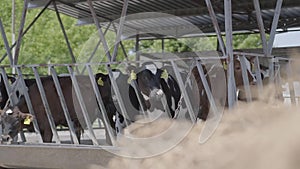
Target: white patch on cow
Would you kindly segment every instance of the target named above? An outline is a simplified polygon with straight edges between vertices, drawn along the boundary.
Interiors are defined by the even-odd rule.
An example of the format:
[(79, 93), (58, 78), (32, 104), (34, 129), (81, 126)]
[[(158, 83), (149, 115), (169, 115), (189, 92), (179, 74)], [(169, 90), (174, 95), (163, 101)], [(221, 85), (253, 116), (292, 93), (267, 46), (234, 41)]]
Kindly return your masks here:
[(116, 113), (115, 118), (115, 124), (117, 139), (120, 139), (124, 134), (124, 128), (126, 127), (125, 118), (123, 122), (122, 123), (120, 119), (121, 113), (120, 115), (117, 111)]
[(201, 96), (204, 96), (205, 92), (203, 89), (201, 92)]
[(10, 115), (14, 112), (10, 109), (8, 109), (6, 112), (7, 115)]
[(253, 82), (256, 82), (256, 78), (255, 77), (252, 73), (251, 68), (251, 64), (249, 60), (247, 59), (245, 59), (246, 63), (246, 66), (247, 70), (252, 77), (253, 78)]
[(156, 94), (159, 96), (163, 95), (163, 90), (161, 89), (159, 89)]
[(238, 98), (240, 90), (241, 89), (237, 89), (236, 94), (237, 99)]
[(172, 109), (175, 110), (175, 101), (174, 97), (171, 98), (172, 104)]
[(150, 98), (150, 97), (146, 95), (142, 92), (141, 93), (142, 95), (145, 100), (149, 100)]
[(120, 74), (120, 72), (116, 72), (114, 71), (112, 72), (114, 79), (115, 79), (119, 78)]
[(146, 69), (150, 70), (153, 74), (156, 74), (157, 70), (157, 67), (153, 64), (148, 64), (150, 65), (145, 65)]

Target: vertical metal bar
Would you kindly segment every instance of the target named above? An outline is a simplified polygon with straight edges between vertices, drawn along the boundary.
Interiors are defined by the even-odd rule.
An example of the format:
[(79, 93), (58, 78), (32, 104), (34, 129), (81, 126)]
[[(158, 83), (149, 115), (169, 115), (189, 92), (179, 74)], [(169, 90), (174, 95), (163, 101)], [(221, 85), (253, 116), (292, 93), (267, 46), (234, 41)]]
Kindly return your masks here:
[(232, 11), (231, 4), (232, 6), (231, 0), (224, 0), (225, 21), (226, 42), (226, 54), (229, 60), (228, 61), (228, 67), (227, 72), (228, 84), (228, 107), (231, 108), (233, 107), (236, 101), (236, 87), (234, 77), (234, 62), (232, 44)]
[[(24, 96), (27, 106), (28, 109), (30, 114), (34, 116), (35, 116), (35, 114), (31, 101), (30, 97), (28, 93), (26, 85), (21, 71), (20, 67), (17, 67), (16, 69), (19, 79), (20, 77), (21, 88), (22, 86), (21, 90), (23, 91)], [(35, 132), (39, 135), (39, 142), (42, 143), (43, 143), (42, 137), (41, 136), (39, 127), (36, 119), (34, 117), (33, 124)]]
[(124, 46), (121, 40), (120, 43), (123, 53), (125, 57), (126, 61), (129, 61), (129, 59)]
[(162, 47), (161, 45), (162, 49), (162, 53), (166, 52), (165, 51), (165, 49), (164, 42), (165, 42), (164, 39), (161, 39), (162, 43)]
[(196, 122), (196, 118), (195, 113), (192, 107), (190, 100), (188, 96), (188, 93), (186, 92), (184, 84), (181, 76), (178, 70), (179, 70), (178, 67), (172, 59), (171, 63), (176, 77), (180, 88), (184, 98), (185, 103), (186, 103), (189, 114), (192, 122), (194, 123)]
[(123, 101), (119, 90), (116, 82), (113, 76), (112, 70), (111, 69), (108, 64), (107, 66), (106, 64), (106, 69), (108, 70), (108, 74), (111, 81), (112, 86), (115, 93), (118, 99), (117, 100), (121, 110), (121, 113), (125, 119), (124, 121), (126, 126), (128, 126), (128, 122), (127, 122), (126, 118), (128, 115), (128, 114)]
[(66, 119), (69, 129), (72, 140), (74, 144), (79, 144), (79, 141), (76, 135), (76, 134), (73, 123), (71, 119), (70, 115), (62, 90), (58, 79), (57, 74), (53, 66), (51, 66), (50, 69), (55, 86), (60, 100), (61, 105), (63, 109), (64, 115)]
[[(97, 50), (99, 47), (102, 41), (101, 40), (100, 38), (98, 42), (96, 45), (96, 46), (93, 51), (91, 55), (88, 59), (87, 63), (90, 63), (93, 58), (95, 55), (97, 51)], [(111, 24), (111, 23), (110, 21), (107, 27), (104, 32), (104, 35), (106, 35), (107, 31), (108, 31)], [(81, 74), (83, 74), (85, 72), (86, 68), (87, 67), (83, 67), (83, 71), (82, 69)]]
[(274, 41), (277, 27), (279, 18), (280, 16), (281, 8), (283, 0), (277, 0), (276, 7), (275, 7), (273, 19), (272, 24), (270, 35), (270, 37), (268, 43), (268, 55), (271, 55)]
[(216, 32), (219, 46), (220, 47), (224, 57), (226, 54), (225, 48), (225, 44), (222, 37), (220, 29), (215, 13), (212, 5), (210, 0), (205, 0), (206, 2), (207, 7), (214, 26), (215, 32)]
[[(12, 0), (12, 21), (11, 25), (12, 33), (12, 41), (11, 41), (13, 45), (15, 42), (15, 33), (16, 31), (15, 32), (16, 28), (15, 30), (16, 22), (15, 24), (16, 15), (16, 11), (15, 13), (16, 9), (16, 4), (15, 0)], [(12, 61), (15, 59), (14, 58), (15, 54), (15, 50), (13, 47), (12, 51), (12, 55), (11, 53), (12, 59)], [(15, 68), (12, 68), (12, 73), (15, 74)], [(14, 62), (12, 62), (11, 61), (11, 66), (12, 64)], [(9, 54), (8, 51), (6, 52)], [(11, 57), (9, 55), (7, 56)]]
[(16, 65), (18, 61), (18, 58), (21, 44), (22, 38), (24, 36), (22, 36), (25, 23), (26, 16), (27, 12), (28, 4), (28, 0), (24, 0), (24, 4), (22, 14), (20, 25), (19, 34), (18, 32), (18, 37), (16, 45), (15, 56), (14, 65)]
[(261, 75), (260, 64), (258, 56), (255, 56), (254, 64), (255, 68), (255, 72), (257, 83), (256, 81), (258, 88), (258, 95), (260, 96), (262, 94), (263, 90), (263, 86), (262, 79)]
[(14, 65), (13, 58), (9, 45), (6, 34), (5, 35), (5, 31), (2, 23), (1, 17), (0, 20), (0, 30), (4, 43), (5, 48), (9, 58), (10, 64), (13, 68)]
[(243, 83), (244, 88), (246, 96), (246, 98), (247, 102), (251, 102), (252, 100), (252, 98), (249, 84), (249, 80), (247, 72), (248, 71), (247, 68), (245, 55), (241, 56), (239, 56), (239, 61), (240, 59), (242, 73)]
[[(139, 49), (140, 51), (139, 46), (140, 39), (139, 38), (139, 34), (137, 34), (136, 37), (135, 49), (136, 53), (136, 61), (139, 61), (140, 59), (140, 52)], [(138, 67), (138, 62), (137, 65)]]
[(214, 99), (211, 91), (206, 78), (202, 67), (198, 61), (196, 59), (196, 63), (197, 69), (198, 71), (203, 85), (210, 104), (210, 106), (212, 109), (213, 116), (211, 117), (216, 117), (216, 116), (218, 112), (217, 105), (216, 107), (215, 101)]
[(272, 58), (268, 58), (269, 64), (269, 84), (273, 84), (274, 82), (274, 77), (275, 79), (274, 74), (275, 76), (274, 72), (275, 66), (274, 68), (274, 63), (276, 59), (273, 57)]
[[(22, 36), (24, 36), (34, 24), (37, 20), (47, 8), (50, 4), (52, 0), (48, 0), (47, 4), (46, 5), (40, 12), (40, 14), (39, 12), (30, 24), (29, 24), (22, 34)], [(7, 53), (5, 53), (0, 60), (0, 64), (2, 62), (7, 55)], [(17, 42), (13, 42), (13, 44), (10, 49), (10, 50), (14, 48), (15, 47)]]
[(45, 110), (51, 130), (53, 134), (55, 142), (58, 144), (60, 144), (61, 143), (57, 132), (55, 123), (52, 114), (51, 116), (51, 112), (50, 107), (48, 103), (46, 94), (42, 83), (36, 67), (32, 67), (33, 73), (34, 71), (35, 78), (40, 94), (43, 105), (45, 109)]
[(108, 46), (104, 35), (102, 31), (101, 26), (98, 20), (97, 15), (93, 6), (93, 4), (91, 0), (87, 0), (87, 2), (89, 6), (93, 19), (98, 31), (100, 38), (102, 41), (103, 47), (108, 60), (109, 61), (111, 61), (111, 57), (112, 58), (110, 54)]
[(126, 14), (127, 12), (128, 4), (128, 0), (123, 0), (123, 6), (121, 16), (119, 23), (119, 26), (117, 32), (115, 44), (113, 52), (112, 59), (111, 61), (115, 61), (118, 50), (119, 43), (121, 39), (121, 37), (123, 30), (125, 19)]
[(70, 53), (71, 57), (73, 63), (76, 63), (76, 60), (69, 41), (68, 38), (68, 36), (67, 35), (63, 24), (59, 13), (57, 7), (55, 0), (53, 2), (53, 4), (56, 14), (58, 20), (63, 34), (67, 45), (68, 49)]
[(83, 100), (79, 86), (74, 72), (71, 66), (68, 66), (68, 71), (69, 71), (72, 82), (75, 92), (76, 95), (82, 111), (84, 119), (86, 123), (89, 133), (89, 135), (94, 145), (99, 145), (99, 144), (95, 136), (92, 126), (91, 121), (87, 113), (88, 113), (84, 100)]
[[(4, 67), (1, 67), (1, 71), (2, 79), (6, 88), (6, 91), (8, 95), (9, 97), (8, 99), (10, 99), (10, 105), (13, 106), (17, 104), (18, 100), (17, 96), (16, 96), (15, 92), (13, 92), (10, 84), (9, 83), (9, 82), (6, 71), (5, 71)], [(11, 93), (11, 96), (9, 96), (10, 95)]]
[(113, 131), (111, 127), (107, 116), (107, 112), (104, 105), (101, 95), (99, 91), (98, 86), (97, 84), (94, 76), (90, 65), (86, 65), (86, 69), (87, 68), (91, 83), (92, 83), (92, 86), (95, 93), (96, 98), (102, 114), (100, 116), (102, 115), (104, 124), (105, 124), (106, 130), (108, 132), (108, 136), (109, 136), (112, 143), (112, 145), (116, 145), (114, 136)]
[(296, 104), (295, 91), (296, 93), (293, 79), (293, 73), (291, 64), (291, 60), (288, 61), (287, 70), (287, 74), (289, 75), (288, 77), (288, 81), (290, 96), (291, 102), (294, 106)]
[(266, 57), (268, 55), (266, 35), (265, 32), (264, 24), (263, 21), (260, 7), (259, 0), (253, 0), (253, 2), (255, 10), (256, 17), (259, 30), (261, 39), (262, 41), (263, 50)]

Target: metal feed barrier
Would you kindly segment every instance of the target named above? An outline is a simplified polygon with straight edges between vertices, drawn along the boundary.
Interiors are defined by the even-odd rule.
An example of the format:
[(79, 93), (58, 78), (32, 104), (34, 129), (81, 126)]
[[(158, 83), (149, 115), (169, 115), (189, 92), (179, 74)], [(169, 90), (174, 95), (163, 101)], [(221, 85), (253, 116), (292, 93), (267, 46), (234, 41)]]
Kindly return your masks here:
[[(53, 141), (57, 144), (61, 144), (61, 141), (55, 125), (47, 98), (44, 89), (38, 70), (42, 68), (50, 70), (52, 79), (55, 85), (56, 90), (58, 94), (60, 103), (62, 107), (65, 118), (69, 127), (68, 128), (70, 135), (70, 143), (77, 145), (79, 144), (75, 132), (66, 102), (58, 79), (60, 75), (57, 75), (56, 69), (64, 67), (68, 69), (68, 74), (72, 81), (72, 88), (74, 89), (75, 93), (74, 97), (79, 100), (79, 106), (83, 114), (83, 118), (86, 125), (87, 134), (93, 145), (99, 145), (101, 144), (95, 133), (93, 126), (93, 122), (90, 118), (79, 85), (80, 85), (76, 77), (77, 73), (73, 69), (84, 66), (87, 71), (91, 86), (91, 89), (95, 95), (95, 98), (99, 107), (100, 111), (97, 111), (97, 117), (102, 119), (103, 123), (106, 127), (109, 138), (114, 146), (115, 142), (114, 133), (110, 125), (102, 98), (98, 89), (97, 83), (94, 77), (95, 72), (93, 72), (92, 67), (97, 66), (101, 66), (105, 68), (110, 78), (113, 93), (115, 93), (116, 102), (120, 108), (121, 112), (120, 113), (125, 117), (127, 117), (127, 112), (125, 104), (120, 92), (120, 86), (114, 77), (111, 66), (121, 64), (117, 62), (112, 62), (110, 63), (101, 63), (97, 64), (93, 63), (83, 64), (62, 64), (40, 65), (28, 65), (16, 66), (17, 74), (14, 85), (7, 79), (6, 69), (10, 69), (10, 67), (1, 66), (1, 74), (7, 91), (10, 95), (9, 99), (11, 107), (12, 106), (16, 105), (18, 101), (16, 90), (21, 91), (26, 101), (30, 113), (35, 116), (35, 113), (32, 104), (33, 100), (30, 99), (27, 88), (25, 84), (24, 77), (22, 74), (22, 69), (31, 69), (38, 88), (51, 130), (53, 134)], [(158, 62), (171, 65), (174, 76), (178, 83), (181, 91), (182, 97), (188, 111), (190, 119), (194, 122), (196, 121), (195, 113), (187, 91), (187, 87), (186, 83), (191, 79), (183, 79), (181, 74), (182, 67), (181, 69), (177, 62), (182, 60), (178, 58), (176, 59), (155, 60), (151, 61), (154, 63)], [(184, 58), (183, 61), (191, 63), (194, 62), (194, 65), (199, 72), (206, 93), (207, 93), (211, 108), (215, 114), (218, 110), (210, 88), (205, 77), (204, 72), (200, 63), (202, 61), (209, 61), (218, 60), (223, 57), (209, 57), (203, 58)], [(247, 101), (252, 101), (251, 90), (250, 92), (249, 81), (247, 74), (246, 62), (245, 57), (253, 56), (251, 54), (241, 53), (235, 53), (240, 59), (243, 76), (244, 87), (246, 95)], [(263, 86), (260, 74), (259, 61), (258, 56), (255, 56), (254, 69), (253, 71), (256, 73), (258, 89), (262, 91)], [(38, 142), (42, 143), (39, 127), (35, 119), (33, 123), (35, 131), (38, 137)], [(127, 65), (132, 65), (137, 63), (137, 61), (133, 62), (128, 62)], [(135, 80), (130, 84), (136, 85)], [(145, 115), (145, 110), (141, 109), (143, 114)], [(276, 81), (278, 82), (278, 76), (275, 77)], [(188, 70), (191, 71), (192, 67), (189, 67)], [(138, 89), (136, 88), (135, 92), (137, 93)], [(140, 105), (142, 105), (140, 100), (139, 98)], [(143, 63), (141, 60), (139, 63)]]

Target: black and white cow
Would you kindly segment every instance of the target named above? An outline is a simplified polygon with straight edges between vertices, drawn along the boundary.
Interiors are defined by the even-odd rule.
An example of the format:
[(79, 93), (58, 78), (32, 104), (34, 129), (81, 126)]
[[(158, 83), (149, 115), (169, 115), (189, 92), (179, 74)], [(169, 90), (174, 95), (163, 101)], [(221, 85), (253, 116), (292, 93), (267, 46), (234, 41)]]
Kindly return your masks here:
[[(125, 122), (129, 123), (133, 122), (143, 114), (142, 109), (145, 111), (146, 115), (151, 115), (155, 114), (156, 110), (163, 112), (169, 112), (167, 113), (163, 113), (162, 116), (167, 117), (173, 118), (175, 114), (181, 94), (180, 89), (175, 79), (164, 69), (159, 69), (154, 65), (145, 65), (140, 68), (135, 68), (130, 70), (130, 74), (126, 75), (117, 70), (113, 73), (118, 74), (116, 80), (119, 87), (122, 99), (127, 112), (127, 114), (122, 113), (117, 114), (115, 121), (116, 121), (116, 131), (122, 133), (122, 128), (126, 127)], [(118, 112), (122, 112), (117, 104)], [(136, 84), (136, 91), (134, 88), (133, 84)]]

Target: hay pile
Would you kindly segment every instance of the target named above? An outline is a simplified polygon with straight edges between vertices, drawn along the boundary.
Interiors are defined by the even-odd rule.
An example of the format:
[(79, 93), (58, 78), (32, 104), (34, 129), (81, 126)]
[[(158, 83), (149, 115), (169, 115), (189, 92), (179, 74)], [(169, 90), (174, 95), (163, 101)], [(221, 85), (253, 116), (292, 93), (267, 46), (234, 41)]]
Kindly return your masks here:
[[(164, 169), (168, 168), (177, 169), (187, 168), (192, 169), (200, 169), (198, 168), (213, 169), (264, 169), (269, 168), (276, 169), (280, 169), (284, 168), (289, 169), (298, 169), (300, 165), (300, 129), (299, 125), (300, 119), (300, 114), (299, 107), (290, 107), (273, 101), (271, 102), (255, 102), (248, 104), (244, 104), (240, 103), (232, 112), (224, 112), (223, 117), (216, 131), (210, 139), (203, 144), (199, 144), (199, 137), (204, 123), (197, 124), (188, 132), (179, 130), (190, 125), (186, 122), (176, 122), (175, 126), (170, 120), (158, 120), (152, 123), (146, 125), (140, 124), (134, 124), (128, 128), (135, 137), (141, 137), (148, 138), (159, 135), (173, 126), (176, 130), (171, 130), (173, 135), (183, 135), (184, 139), (175, 145), (170, 149), (163, 150), (162, 145), (169, 142), (169, 134), (161, 136), (160, 142), (149, 143), (138, 143), (134, 141), (125, 141), (120, 145), (126, 145), (126, 151), (129, 149), (136, 153), (132, 158), (117, 156), (109, 162), (109, 168), (152, 169)], [(146, 158), (138, 158), (138, 151), (148, 152), (153, 154)], [(160, 153), (154, 153), (153, 149), (161, 149)], [(184, 132), (188, 135), (183, 134)]]

